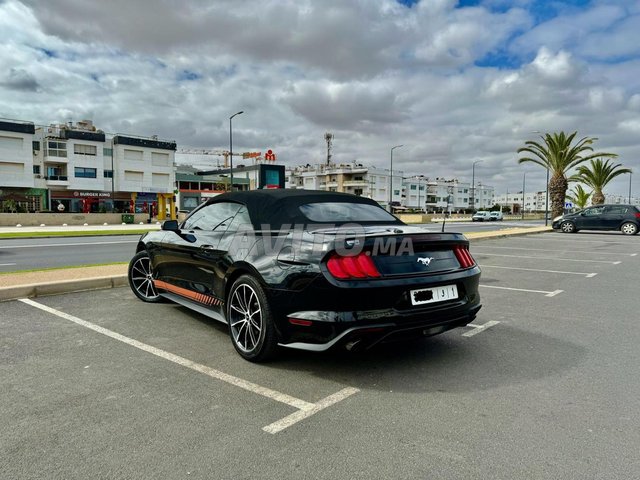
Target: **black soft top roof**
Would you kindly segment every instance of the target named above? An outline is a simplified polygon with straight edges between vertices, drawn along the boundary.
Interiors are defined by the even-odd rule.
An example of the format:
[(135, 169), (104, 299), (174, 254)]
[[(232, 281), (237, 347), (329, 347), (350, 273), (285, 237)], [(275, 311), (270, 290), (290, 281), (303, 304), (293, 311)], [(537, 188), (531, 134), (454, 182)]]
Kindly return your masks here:
[[(220, 202), (235, 202), (245, 204), (255, 228), (259, 229), (263, 225), (268, 225), (273, 229), (279, 229), (282, 225), (291, 224), (305, 224), (314, 223), (304, 216), (299, 208), (302, 205), (313, 203), (334, 202), (368, 204), (381, 207), (375, 200), (346, 193), (296, 189), (267, 189), (260, 190), (229, 192), (214, 197), (207, 201), (207, 205)], [(384, 222), (366, 222), (371, 224), (380, 223), (390, 224), (394, 221)], [(332, 224), (341, 224), (338, 219)], [(403, 223), (396, 219), (397, 223)]]

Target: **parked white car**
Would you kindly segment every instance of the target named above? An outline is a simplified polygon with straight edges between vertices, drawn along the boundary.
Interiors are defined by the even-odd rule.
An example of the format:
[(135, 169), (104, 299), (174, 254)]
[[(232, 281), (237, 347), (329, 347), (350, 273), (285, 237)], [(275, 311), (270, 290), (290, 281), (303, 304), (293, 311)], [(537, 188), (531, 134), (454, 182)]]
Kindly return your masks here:
[(490, 212), (486, 211), (477, 211), (472, 217), (472, 221), (476, 222), (477, 221), (488, 221), (492, 220), (490, 214)]
[(493, 211), (491, 212), (490, 213), (490, 220), (495, 221), (501, 221), (503, 220), (503, 216), (502, 212), (498, 211)]

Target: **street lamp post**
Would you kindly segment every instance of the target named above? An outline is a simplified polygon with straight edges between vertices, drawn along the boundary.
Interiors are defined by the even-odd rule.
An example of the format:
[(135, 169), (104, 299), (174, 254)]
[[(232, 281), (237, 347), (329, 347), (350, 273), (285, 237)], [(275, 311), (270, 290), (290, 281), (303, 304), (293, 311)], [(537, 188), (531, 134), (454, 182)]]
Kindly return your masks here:
[(396, 145), (391, 148), (390, 153), (390, 180), (389, 201), (389, 211), (391, 214), (392, 210), (392, 206), (393, 188), (393, 151), (394, 149), (402, 147), (404, 145)]
[(629, 191), (628, 200), (629, 206), (631, 203), (632, 183), (632, 171), (630, 171), (629, 174)]
[(525, 188), (526, 176), (526, 172), (524, 172), (523, 175), (523, 184), (522, 199), (522, 203), (521, 220), (524, 220), (524, 216), (525, 200)]
[(242, 111), (240, 111), (229, 117), (229, 142), (230, 146), (229, 150), (230, 164), (230, 191), (233, 191), (233, 152), (232, 129), (232, 120), (235, 116), (245, 113)]
[(549, 169), (547, 165), (546, 180), (546, 193), (545, 214), (545, 226), (548, 226), (548, 216), (549, 196)]
[(472, 174), (471, 195), (472, 198), (471, 201), (472, 215), (475, 211), (475, 165), (478, 163), (482, 162), (484, 160), (478, 160), (473, 162), (472, 167)]

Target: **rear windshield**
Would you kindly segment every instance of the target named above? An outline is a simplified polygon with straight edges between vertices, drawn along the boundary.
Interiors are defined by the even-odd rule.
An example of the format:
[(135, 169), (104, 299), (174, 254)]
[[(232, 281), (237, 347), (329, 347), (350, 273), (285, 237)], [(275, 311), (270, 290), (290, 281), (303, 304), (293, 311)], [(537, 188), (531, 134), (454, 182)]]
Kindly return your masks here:
[(320, 202), (301, 205), (299, 208), (303, 215), (311, 221), (321, 223), (336, 223), (351, 222), (355, 223), (368, 222), (383, 222), (398, 223), (397, 219), (382, 208), (374, 205), (358, 203), (338, 202)]

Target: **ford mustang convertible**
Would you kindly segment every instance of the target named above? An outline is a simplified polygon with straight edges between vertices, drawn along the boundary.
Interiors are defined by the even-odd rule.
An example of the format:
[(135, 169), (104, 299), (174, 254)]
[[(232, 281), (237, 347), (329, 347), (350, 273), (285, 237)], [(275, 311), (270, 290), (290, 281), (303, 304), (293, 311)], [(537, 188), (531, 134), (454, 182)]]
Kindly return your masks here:
[(173, 301), (227, 324), (233, 345), (240, 355), (249, 361), (264, 361), (273, 356), (280, 346), (321, 352), (336, 346), (351, 350), (369, 348), (380, 342), (437, 334), (470, 323), (481, 307), (478, 289), (480, 270), (469, 251), (469, 243), (461, 233), (431, 233), (424, 229), (406, 225), (370, 199), (341, 193), (303, 190), (257, 190), (221, 194), (200, 205), (180, 224), (174, 220), (164, 222), (161, 230), (143, 234), (129, 266), (129, 283), (135, 295), (144, 302)]

